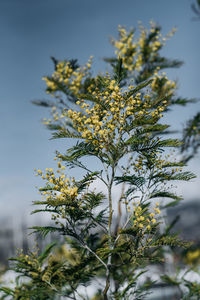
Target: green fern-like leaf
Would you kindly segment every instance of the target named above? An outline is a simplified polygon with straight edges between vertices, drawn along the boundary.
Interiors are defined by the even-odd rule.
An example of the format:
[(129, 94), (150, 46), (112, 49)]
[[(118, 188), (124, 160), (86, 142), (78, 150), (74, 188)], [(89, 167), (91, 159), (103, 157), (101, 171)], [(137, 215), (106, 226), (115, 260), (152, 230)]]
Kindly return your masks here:
[(149, 199), (154, 198), (161, 198), (159, 197), (164, 198), (162, 197), (167, 198), (169, 198), (174, 199), (179, 201), (184, 199), (180, 196), (177, 196), (177, 195), (171, 192), (165, 191), (159, 191), (155, 193), (154, 193), (149, 196)]
[(151, 80), (148, 80), (137, 85), (138, 86), (128, 92), (127, 97), (126, 95), (127, 99), (133, 95), (135, 94), (142, 89), (146, 87), (152, 83), (153, 79), (149, 79)]
[(49, 244), (41, 254), (39, 255), (38, 260), (41, 264), (49, 255), (51, 251), (56, 245), (56, 244), (54, 241), (53, 243)]
[(180, 140), (176, 139), (167, 139), (159, 141), (158, 146), (159, 147), (178, 147), (182, 145), (182, 142)]
[(145, 182), (145, 178), (141, 176), (139, 177), (135, 176), (137, 175), (134, 175), (130, 176), (116, 176), (114, 180), (115, 180), (116, 184), (120, 184), (121, 183), (126, 182), (134, 186), (141, 187)]
[(32, 226), (34, 227), (30, 227), (29, 229), (33, 229), (34, 231), (31, 233), (40, 233), (43, 237), (44, 235), (44, 237), (50, 233), (56, 232), (60, 232), (61, 234), (63, 233), (63, 229), (61, 228), (50, 226), (38, 227), (40, 226)]

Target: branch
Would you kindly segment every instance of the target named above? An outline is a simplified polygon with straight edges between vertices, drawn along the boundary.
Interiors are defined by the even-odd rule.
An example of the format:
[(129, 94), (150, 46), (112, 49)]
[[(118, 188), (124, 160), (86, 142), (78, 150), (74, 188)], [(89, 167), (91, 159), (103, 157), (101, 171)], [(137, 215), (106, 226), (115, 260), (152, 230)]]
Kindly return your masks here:
[(108, 271), (108, 267), (107, 266), (101, 258), (90, 248), (89, 248), (87, 244), (83, 243), (82, 244), (85, 249), (86, 249), (97, 258), (106, 269), (106, 271)]

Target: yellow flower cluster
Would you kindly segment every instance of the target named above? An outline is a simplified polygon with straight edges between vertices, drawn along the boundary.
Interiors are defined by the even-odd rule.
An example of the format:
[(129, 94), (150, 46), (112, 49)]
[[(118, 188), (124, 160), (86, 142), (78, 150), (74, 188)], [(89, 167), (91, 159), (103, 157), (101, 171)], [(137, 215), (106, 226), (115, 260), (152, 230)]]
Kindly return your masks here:
[(157, 70), (154, 74), (153, 80), (151, 85), (153, 94), (154, 92), (160, 96), (161, 97), (167, 97), (171, 96), (174, 92), (176, 88), (176, 84), (175, 81), (171, 80), (168, 80), (166, 73), (163, 72), (160, 76), (158, 73), (159, 69), (158, 67)]
[(56, 107), (52, 107), (52, 111), (53, 119), (44, 120), (44, 124), (49, 124), (52, 122), (59, 121), (64, 130), (65, 124), (70, 118), (72, 122), (74, 129), (76, 129), (86, 141), (92, 140), (93, 144), (99, 148), (107, 148), (112, 141), (112, 144), (118, 133), (123, 134), (123, 128), (131, 120), (135, 119), (139, 120), (149, 116), (158, 118), (162, 117), (161, 111), (165, 110), (167, 103), (165, 100), (159, 106), (153, 109), (151, 107), (151, 99), (149, 95), (145, 95), (142, 100), (141, 93), (138, 93), (134, 96), (127, 97), (128, 93), (134, 86), (130, 86), (128, 90), (124, 90), (118, 86), (115, 80), (110, 80), (110, 78), (106, 76), (107, 87), (102, 91), (97, 89), (91, 93), (96, 103), (95, 105), (88, 104), (83, 98), (75, 103), (80, 107), (81, 111), (77, 111), (70, 109), (67, 111), (63, 111), (59, 114), (56, 110)]
[[(154, 173), (159, 170), (162, 170), (164, 164), (168, 163), (167, 162), (166, 160), (162, 158), (162, 156), (157, 153), (151, 152), (153, 153), (149, 153), (149, 165), (151, 170), (153, 164), (153, 169)], [(138, 173), (140, 175), (144, 174), (148, 172), (148, 167), (147, 169), (148, 163), (147, 158), (144, 156), (143, 156), (140, 154), (135, 160), (132, 164), (134, 171)]]
[[(135, 226), (143, 231), (150, 231), (152, 227), (157, 221), (155, 217), (155, 216), (160, 214), (160, 211), (158, 207), (160, 203), (156, 203), (156, 207), (153, 208), (154, 212), (148, 212), (147, 208), (142, 209), (142, 208), (139, 202), (137, 203), (138, 205), (134, 202), (133, 205), (133, 220), (134, 226)], [(131, 212), (131, 208), (129, 206), (128, 211)]]
[(134, 34), (133, 30), (127, 33), (126, 29), (121, 26), (120, 25), (118, 29), (119, 33), (119, 39), (117, 40), (112, 39), (112, 43), (116, 49), (115, 54), (123, 60), (124, 66), (126, 68), (130, 71), (134, 71), (135, 70), (140, 71), (144, 62), (145, 64), (144, 57), (144, 49), (147, 45), (146, 41), (149, 34), (153, 35), (154, 37), (148, 45), (148, 55), (151, 55), (151, 59), (156, 56), (159, 49), (165, 44), (166, 40), (174, 34), (175, 30), (174, 27), (172, 30), (167, 36), (162, 38), (159, 30), (154, 22), (150, 22), (151, 27), (149, 31), (142, 26), (140, 26), (140, 37), (134, 41)]
[(37, 170), (37, 172), (36, 176), (38, 175), (47, 182), (47, 186), (46, 190), (41, 188), (40, 190), (44, 200), (44, 197), (47, 201), (50, 200), (57, 200), (63, 202), (67, 199), (75, 199), (78, 195), (78, 188), (74, 185), (74, 181), (73, 177), (70, 184), (70, 179), (65, 176), (64, 172), (61, 171), (65, 169), (64, 165), (63, 167), (59, 161), (58, 164), (58, 169), (55, 174), (54, 169), (50, 168), (46, 168), (45, 172), (40, 171), (42, 170)]
[(162, 116), (160, 112), (165, 109), (167, 104), (164, 100), (157, 108), (152, 108), (151, 99), (149, 95), (143, 97), (139, 92), (133, 96), (129, 94), (129, 90), (133, 89), (133, 85), (126, 89), (120, 88), (115, 80), (111, 80), (109, 76), (105, 76), (105, 81), (106, 87), (102, 91), (97, 88), (92, 92), (92, 95), (95, 103), (94, 105), (88, 104), (83, 98), (75, 103), (81, 107), (81, 111), (69, 110), (64, 115), (71, 119), (73, 126), (81, 135), (86, 141), (91, 141), (97, 148), (108, 149), (109, 145), (122, 138), (125, 131), (126, 126), (134, 119), (138, 121), (148, 117), (154, 117), (159, 118)]
[(158, 119), (162, 117), (162, 113), (166, 108), (168, 104), (164, 99), (157, 107), (153, 108), (150, 95), (143, 95), (139, 92), (134, 95), (129, 96), (129, 92), (135, 87), (131, 85), (126, 89), (120, 88), (116, 81), (107, 76), (104, 77), (106, 87), (101, 90), (97, 88), (93, 91), (89, 86), (89, 92), (92, 94), (95, 104), (82, 99), (78, 100), (76, 103), (80, 108), (78, 111), (70, 109), (69, 110), (63, 109), (60, 113), (55, 106), (51, 109), (52, 119), (43, 119), (43, 123), (47, 125), (58, 121), (63, 131), (70, 118), (72, 122), (74, 129), (77, 130), (86, 141), (92, 141), (95, 146), (100, 149), (104, 148), (108, 149), (109, 145), (114, 142), (115, 138), (120, 136), (120, 139), (124, 133), (123, 128), (134, 119), (139, 121), (149, 117), (152, 117)]
[[(176, 158), (173, 159), (172, 153), (164, 156), (158, 152), (154, 152), (150, 153), (149, 152), (149, 157), (144, 156), (140, 154), (131, 165), (132, 165), (134, 171), (139, 175), (148, 175), (148, 165), (149, 167), (149, 171), (154, 173), (155, 174), (160, 171), (167, 167), (170, 167), (170, 171), (167, 171), (172, 175), (177, 172), (180, 172), (184, 169), (181, 167), (171, 167), (171, 164), (176, 164)], [(171, 157), (171, 160), (169, 160), (169, 157)]]
[(88, 62), (85, 66), (81, 68), (73, 69), (70, 62), (62, 61), (57, 64), (55, 72), (53, 73), (51, 77), (47, 77), (47, 76), (43, 77), (47, 85), (47, 93), (50, 93), (53, 97), (55, 94), (55, 92), (59, 90), (60, 85), (65, 88), (63, 89), (68, 89), (76, 96), (79, 92), (84, 79), (88, 76), (89, 69), (91, 68), (92, 58), (91, 56)]
[(115, 53), (118, 57), (122, 58), (123, 63), (125, 68), (126, 68), (130, 71), (132, 71), (133, 66), (134, 62), (134, 57), (136, 56), (137, 52), (137, 47), (138, 47), (137, 43), (133, 42), (134, 34), (133, 30), (128, 33), (123, 27), (119, 26), (118, 30), (119, 34), (119, 40), (115, 40), (117, 41), (112, 40), (112, 42), (117, 50), (116, 49)]
[[(39, 275), (42, 270), (37, 258), (39, 249), (35, 247), (34, 246), (35, 250), (36, 251), (32, 251), (27, 255), (28, 254), (24, 254), (23, 249), (17, 251), (18, 255), (18, 261), (24, 265), (25, 265), (28, 272), (30, 276), (34, 278), (39, 277)], [(30, 272), (29, 270), (30, 268)]]
[(192, 250), (188, 251), (185, 258), (187, 263), (191, 265), (195, 263), (200, 263), (200, 249), (195, 249), (197, 250)]

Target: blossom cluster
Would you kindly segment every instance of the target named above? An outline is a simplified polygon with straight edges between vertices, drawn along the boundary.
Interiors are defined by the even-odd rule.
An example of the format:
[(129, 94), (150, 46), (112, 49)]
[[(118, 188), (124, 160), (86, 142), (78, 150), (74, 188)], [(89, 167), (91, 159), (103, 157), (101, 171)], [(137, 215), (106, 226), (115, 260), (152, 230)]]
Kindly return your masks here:
[[(157, 202), (155, 207), (153, 207), (153, 211), (151, 212), (149, 212), (147, 208), (142, 208), (142, 207), (139, 201), (137, 204), (134, 201), (133, 204), (133, 213), (132, 211), (133, 218), (133, 222), (134, 226), (135, 226), (143, 231), (147, 231), (149, 232), (154, 224), (157, 223), (156, 215), (158, 215), (160, 214), (159, 203)], [(131, 212), (131, 208), (129, 206), (128, 211)]]
[[(140, 71), (145, 63), (146, 55), (150, 55), (151, 62), (157, 55), (158, 57), (158, 52), (162, 47), (165, 43), (167, 39), (173, 35), (175, 31), (174, 27), (170, 33), (168, 33), (166, 37), (162, 37), (161, 32), (160, 34), (160, 29), (154, 22), (150, 22), (151, 27), (149, 31), (140, 24), (140, 35), (138, 39), (134, 39), (134, 31), (127, 32), (125, 28), (120, 25), (118, 29), (119, 33), (119, 40), (112, 39), (112, 43), (116, 49), (115, 53), (118, 57), (122, 58), (124, 66), (127, 70), (132, 71)], [(151, 35), (151, 39), (147, 44), (147, 37)], [(148, 46), (148, 51), (146, 50)]]
[[(79, 133), (80, 138), (90, 141), (96, 148), (96, 150), (108, 150), (112, 143), (119, 141), (127, 131), (128, 125), (135, 120), (139, 123), (147, 118), (154, 118), (157, 120), (163, 116), (162, 114), (170, 103), (168, 97), (172, 95), (176, 86), (175, 82), (168, 80), (164, 73), (158, 75), (159, 67), (148, 76), (154, 76), (149, 88), (151, 95), (140, 93), (131, 94), (128, 92), (135, 88), (131, 85), (127, 88), (121, 88), (120, 84), (115, 80), (107, 75), (101, 78), (104, 83), (104, 88), (97, 86), (98, 77), (93, 79), (92, 83), (85, 87), (90, 98), (89, 100), (80, 93), (81, 87), (86, 79), (89, 70), (91, 66), (91, 58), (86, 66), (74, 70), (71, 66), (69, 62), (62, 61), (57, 64), (56, 70), (51, 77), (44, 77), (47, 84), (47, 91), (53, 95), (58, 91), (69, 90), (76, 96), (78, 109), (70, 108), (71, 109), (64, 108), (60, 109), (56, 105), (52, 107), (52, 119), (44, 119), (44, 125), (58, 124), (61, 131), (65, 131), (70, 123), (73, 129)], [(160, 30), (152, 21), (150, 31), (140, 26), (141, 33), (139, 38), (134, 42), (134, 31), (127, 32), (124, 27), (119, 27), (119, 40), (113, 41), (114, 46), (117, 48), (116, 54), (123, 59), (123, 66), (130, 71), (139, 70), (145, 62), (142, 57), (147, 38), (148, 34), (154, 36), (148, 45), (150, 54), (155, 56), (166, 40), (166, 38), (161, 38)], [(155, 98), (159, 98), (160, 103), (155, 103)], [(61, 88), (56, 84), (63, 85)], [(173, 35), (173, 32), (167, 36)]]
[(39, 169), (36, 171), (39, 176), (47, 182), (46, 187), (47, 188), (39, 188), (44, 200), (44, 197), (47, 201), (49, 200), (53, 200), (64, 201), (67, 199), (75, 199), (78, 195), (78, 187), (74, 185), (76, 184), (73, 182), (75, 182), (74, 178), (72, 178), (70, 183), (70, 179), (66, 177), (66, 175), (61, 171), (65, 169), (65, 168), (59, 161), (58, 164), (58, 168), (56, 172), (51, 168), (46, 168), (44, 173)]
[[(91, 141), (97, 148), (104, 149), (102, 148), (108, 149), (109, 145), (115, 141), (119, 141), (126, 132), (127, 131), (127, 127), (133, 120), (137, 120), (138, 123), (146, 118), (161, 118), (162, 116), (161, 112), (165, 110), (168, 102), (164, 100), (156, 107), (152, 107), (151, 98), (149, 95), (143, 95), (139, 92), (133, 95), (129, 92), (135, 87), (131, 86), (127, 89), (120, 88), (117, 82), (108, 76), (104, 76), (105, 89), (100, 89), (96, 88), (92, 93), (93, 100), (92, 102), (82, 99), (79, 100), (75, 103), (79, 106), (78, 110), (69, 109), (68, 111), (63, 111), (60, 117), (64, 120), (71, 120), (74, 129), (79, 132), (81, 137), (87, 141), (85, 142)], [(59, 118), (58, 114), (56, 111), (53, 115), (55, 121)]]
[(88, 76), (92, 61), (92, 57), (91, 56), (87, 64), (81, 68), (73, 68), (71, 62), (67, 61), (61, 61), (56, 65), (56, 69), (54, 73), (53, 73), (51, 77), (47, 77), (47, 76), (43, 77), (47, 85), (47, 93), (49, 93), (53, 96), (55, 96), (55, 94), (59, 89), (60, 91), (60, 87), (64, 88), (64, 90), (69, 90), (73, 95), (77, 95), (79, 92), (80, 88), (83, 83), (84, 79)]
[(161, 97), (166, 97), (172, 96), (176, 88), (176, 84), (175, 81), (172, 80), (168, 80), (168, 79), (165, 72), (164, 72), (161, 74), (158, 73), (159, 69), (159, 66), (156, 71), (154, 73), (153, 80), (151, 86), (152, 90), (152, 94), (158, 95)]
[[(135, 173), (139, 175), (146, 175), (149, 171), (154, 173), (154, 175), (159, 172), (163, 172), (161, 171), (169, 167), (168, 172), (172, 175), (177, 172), (182, 172), (183, 169), (182, 166), (173, 166), (177, 164), (176, 158), (173, 158), (173, 153), (163, 156), (163, 154), (157, 151), (151, 151), (153, 152), (149, 152), (148, 157), (141, 154), (139, 154), (131, 165)], [(156, 140), (159, 141), (159, 139)], [(171, 158), (171, 160), (168, 159)]]
[(42, 270), (38, 260), (37, 258), (39, 250), (38, 248), (34, 246), (34, 250), (29, 253), (30, 254), (25, 254), (23, 251), (23, 249), (21, 249), (17, 251), (18, 255), (17, 259), (21, 264), (21, 268), (26, 269), (30, 276), (34, 278), (34, 277), (38, 277)]
[(79, 132), (81, 138), (85, 139), (86, 142), (90, 141), (99, 149), (108, 148), (117, 138), (121, 138), (127, 131), (126, 127), (134, 120), (138, 120), (138, 123), (146, 118), (156, 118), (158, 119), (162, 117), (162, 113), (166, 108), (168, 104), (166, 100), (164, 100), (156, 107), (152, 107), (151, 98), (149, 95), (143, 95), (139, 92), (133, 95), (129, 95), (129, 92), (135, 87), (130, 85), (128, 89), (120, 88), (116, 81), (105, 75), (105, 83), (106, 87), (102, 90), (96, 88), (92, 93), (93, 101), (92, 103), (86, 100), (81, 99), (76, 102), (79, 108), (78, 110), (71, 109), (67, 110), (63, 110), (60, 114), (54, 106), (52, 109), (53, 120), (44, 120), (44, 124), (48, 124), (59, 121), (63, 129), (65, 128), (65, 124), (71, 120), (74, 129)]
[(194, 264), (198, 264), (200, 261), (200, 249), (194, 249), (196, 250), (191, 250), (187, 252), (185, 259), (187, 263), (191, 265)]

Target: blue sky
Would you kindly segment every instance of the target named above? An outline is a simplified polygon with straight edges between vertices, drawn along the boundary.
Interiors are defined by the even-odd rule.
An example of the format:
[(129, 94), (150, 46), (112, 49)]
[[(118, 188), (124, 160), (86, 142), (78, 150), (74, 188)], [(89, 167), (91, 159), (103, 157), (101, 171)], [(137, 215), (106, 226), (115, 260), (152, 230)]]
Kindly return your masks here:
[[(113, 50), (108, 41), (110, 36), (116, 36), (119, 23), (128, 27), (137, 27), (138, 21), (142, 21), (147, 27), (151, 18), (162, 26), (164, 35), (170, 31), (173, 26), (177, 26), (177, 33), (167, 44), (163, 52), (167, 57), (182, 59), (185, 63), (182, 68), (168, 73), (170, 78), (179, 80), (179, 94), (185, 97), (200, 97), (199, 79), (200, 59), (200, 41), (199, 37), (200, 21), (193, 21), (194, 14), (190, 7), (192, 0), (100, 0), (0, 0), (0, 36), (1, 40), (0, 57), (0, 99), (1, 103), (0, 116), (1, 139), (0, 156), (0, 202), (1, 216), (26, 211), (31, 211), (31, 202), (39, 198), (35, 186), (40, 184), (38, 179), (34, 175), (33, 168), (43, 169), (52, 166), (55, 149), (64, 150), (67, 146), (69, 141), (49, 141), (50, 134), (41, 123), (41, 119), (48, 116), (47, 110), (32, 105), (31, 100), (49, 98), (45, 93), (45, 83), (41, 80), (44, 75), (51, 74), (53, 67), (49, 56), (54, 56), (59, 59), (70, 58), (78, 58), (81, 63), (85, 63), (90, 55), (94, 55), (94, 65), (95, 71), (104, 70), (105, 66), (102, 61), (103, 57), (112, 55)], [(180, 108), (171, 113), (169, 121), (173, 121), (173, 126), (180, 128), (200, 107), (200, 103), (184, 108)], [(198, 179), (193, 184), (194, 188), (189, 188), (193, 197), (198, 194)], [(191, 165), (199, 175), (198, 158)], [(190, 196), (189, 192), (186, 197)]]

